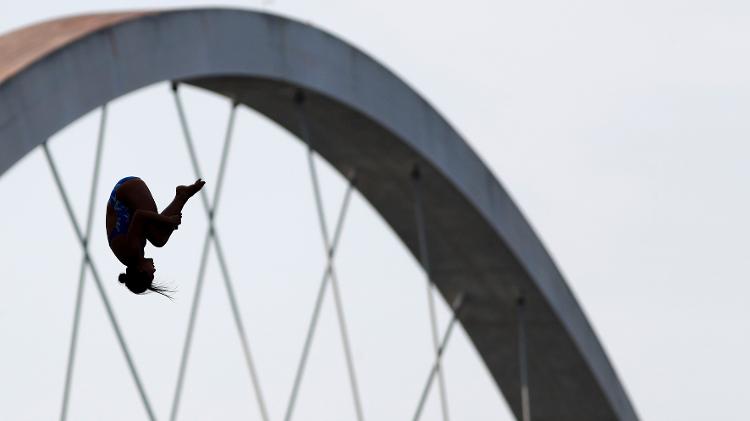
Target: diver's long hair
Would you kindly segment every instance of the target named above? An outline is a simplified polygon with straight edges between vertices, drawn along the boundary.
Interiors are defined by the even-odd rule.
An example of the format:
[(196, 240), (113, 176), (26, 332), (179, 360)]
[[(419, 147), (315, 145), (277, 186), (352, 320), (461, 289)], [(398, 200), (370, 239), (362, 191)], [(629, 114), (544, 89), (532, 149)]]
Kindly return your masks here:
[(145, 273), (134, 270), (128, 267), (125, 273), (119, 274), (118, 278), (119, 282), (123, 284), (132, 292), (139, 295), (154, 292), (173, 300), (173, 297), (169, 294), (173, 294), (175, 291), (165, 286), (153, 282), (153, 275), (149, 276)]

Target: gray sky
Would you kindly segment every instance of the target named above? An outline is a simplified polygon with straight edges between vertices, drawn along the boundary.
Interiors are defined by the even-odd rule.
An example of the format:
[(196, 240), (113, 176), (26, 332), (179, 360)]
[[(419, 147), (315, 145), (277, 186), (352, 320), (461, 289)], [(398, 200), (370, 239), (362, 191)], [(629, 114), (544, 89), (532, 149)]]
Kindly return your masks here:
[[(737, 1), (522, 2), (277, 1), (220, 3), (242, 7), (259, 7), (317, 25), (370, 53), (418, 90), (463, 134), (515, 199), (566, 276), (643, 419), (744, 420), (750, 364), (748, 277), (750, 122), (750, 5)], [(252, 111), (241, 110), (219, 224), (272, 418), (281, 418), (324, 259), (301, 145)], [(0, 259), (7, 280), (1, 299), (0, 419), (50, 419), (58, 414), (80, 253), (39, 150), (35, 151), (0, 178), (2, 197), (23, 197), (17, 208), (0, 207), (0, 231), (7, 240)], [(103, 205), (114, 180), (136, 173), (149, 183), (160, 207), (168, 201), (174, 186), (192, 178), (167, 85), (159, 84), (112, 103), (92, 249), (158, 415), (167, 418), (205, 224), (199, 201), (187, 207), (179, 234), (165, 249), (153, 251), (160, 277), (180, 289), (175, 304), (155, 297), (133, 297), (113, 280), (121, 268), (109, 253), (103, 231)], [(411, 414), (428, 368), (429, 342), (423, 276), (412, 258), (367, 203), (356, 197), (337, 259), (368, 420), (404, 418)], [(180, 419), (258, 419), (215, 259), (210, 263)], [(87, 286), (70, 419), (140, 419), (144, 414), (92, 284)], [(328, 297), (297, 409), (298, 419), (352, 419), (353, 413), (332, 304)], [(461, 331), (447, 352), (445, 367), (453, 419), (510, 419), (506, 405)], [(94, 112), (57, 135), (50, 144), (83, 220), (98, 117)], [(185, 99), (209, 184), (215, 174), (228, 103), (198, 90), (186, 90)], [(29, 1), (2, 4), (0, 32), (51, 17), (90, 11), (151, 7), (150, 2)], [(333, 219), (345, 184), (322, 163), (329, 221)], [(134, 141), (157, 145), (157, 158), (126, 167)], [(435, 395), (424, 419), (438, 419)], [(163, 1), (162, 8), (207, 3)], [(168, 161), (169, 172), (157, 173), (156, 168)]]

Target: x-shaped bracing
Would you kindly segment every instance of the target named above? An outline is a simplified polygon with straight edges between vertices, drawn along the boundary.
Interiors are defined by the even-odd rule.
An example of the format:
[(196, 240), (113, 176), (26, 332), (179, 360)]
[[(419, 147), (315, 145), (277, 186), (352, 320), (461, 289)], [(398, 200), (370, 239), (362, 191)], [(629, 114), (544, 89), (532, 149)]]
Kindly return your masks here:
[[(330, 280), (342, 343), (345, 355), (354, 405), (358, 421), (364, 419), (343, 306), (334, 264), (334, 259), (357, 175), (352, 170), (347, 176), (348, 182), (332, 237), (329, 234), (314, 157), (311, 136), (302, 98), (298, 96), (295, 102), (302, 137), (307, 146), (307, 159), (326, 258), (326, 262), (286, 411), (284, 421), (291, 420), (316, 328), (326, 289)], [(214, 245), (238, 334), (253, 385), (261, 417), (265, 421), (269, 419), (229, 271), (215, 224), (238, 104), (233, 101), (227, 126), (213, 199), (210, 203), (205, 189), (201, 190), (201, 198), (208, 222), (188, 324), (170, 415), (172, 421), (176, 419), (200, 301), (210, 245)], [(68, 359), (60, 420), (66, 420), (85, 281), (85, 268), (90, 269), (109, 318), (149, 419), (155, 421), (155, 416), (108, 298), (88, 249), (105, 132), (107, 109), (106, 104), (102, 109), (85, 232), (81, 231), (47, 143), (43, 143), (43, 149), (64, 205), (83, 251)], [(442, 341), (438, 342), (433, 293), (426, 244), (426, 231), (423, 218), (418, 172), (414, 172), (415, 211), (421, 262), (427, 273), (427, 286), (432, 335), (435, 348), (435, 359), (413, 419), (418, 420), (434, 379), (438, 378), (443, 416), (447, 420), (447, 410), (440, 361), (463, 301), (463, 295), (459, 295), (453, 305), (454, 314), (446, 329)], [(179, 119), (195, 176), (201, 178), (201, 171), (176, 83), (172, 83), (172, 89)]]
[(295, 102), (299, 125), (303, 140), (307, 145), (307, 158), (315, 200), (317, 213), (326, 254), (326, 265), (320, 283), (298, 367), (295, 376), (291, 394), (286, 409), (284, 420), (288, 421), (292, 419), (293, 412), (315, 332), (326, 289), (330, 280), (332, 288), (338, 323), (346, 360), (353, 400), (358, 421), (364, 421), (363, 413), (349, 339), (344, 310), (334, 266), (334, 259), (354, 185), (356, 176), (354, 170), (347, 175), (348, 182), (335, 227), (332, 240), (329, 236), (320, 190), (320, 186), (315, 165), (309, 127), (304, 109), (302, 96), (298, 95)]
[[(199, 302), (201, 296), (209, 245), (213, 242), (236, 327), (253, 385), (260, 413), (263, 421), (269, 421), (268, 415), (260, 384), (251, 353), (249, 343), (242, 320), (238, 303), (215, 224), (216, 213), (224, 178), (225, 171), (238, 103), (233, 102), (228, 123), (212, 205), (209, 201), (205, 188), (200, 191), (203, 205), (208, 221), (208, 229), (205, 237), (195, 294), (193, 300), (188, 325), (172, 407), (170, 420), (174, 421), (177, 415), (187, 362), (189, 355)], [(178, 84), (172, 83), (172, 90), (181, 126), (190, 157), (192, 166), (196, 177), (202, 179), (202, 175), (185, 114), (178, 90)]]
[(84, 270), (87, 265), (94, 279), (98, 291), (106, 310), (109, 319), (127, 363), (131, 374), (138, 390), (139, 395), (150, 420), (155, 421), (156, 418), (134, 363), (111, 304), (102, 283), (95, 265), (89, 253), (88, 247), (91, 224), (93, 217), (93, 206), (99, 171), (106, 119), (106, 108), (103, 108), (100, 126), (89, 204), (86, 232), (82, 232), (72, 207), (58, 171), (46, 141), (42, 144), (45, 155), (55, 182), (63, 200), (64, 205), (83, 252), (83, 260), (77, 293), (72, 336), (70, 346), (66, 376), (61, 419), (66, 419), (70, 385), (72, 378), (72, 369), (75, 356), (84, 282)]

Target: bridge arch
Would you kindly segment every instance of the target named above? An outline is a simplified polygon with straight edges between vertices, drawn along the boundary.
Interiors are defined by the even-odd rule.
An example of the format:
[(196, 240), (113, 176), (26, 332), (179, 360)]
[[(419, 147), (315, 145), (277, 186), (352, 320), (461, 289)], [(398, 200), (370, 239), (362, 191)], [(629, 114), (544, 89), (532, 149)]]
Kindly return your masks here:
[(451, 125), (407, 84), (362, 51), (313, 26), (270, 14), (232, 9), (199, 9), (103, 14), (71, 17), (34, 25), (0, 37), (0, 175), (53, 134), (96, 107), (145, 86), (167, 80), (198, 86), (232, 98), (263, 114), (300, 137), (294, 97), (302, 91), (314, 149), (342, 173), (357, 169), (357, 187), (414, 254), (418, 256), (418, 239), (414, 224), (410, 174), (416, 164), (421, 170), (425, 219), (430, 228), (427, 240), (433, 264), (430, 270), (436, 286), (447, 300), (466, 292), (467, 300), (459, 319), (517, 417), (521, 415), (516, 301), (523, 294), (528, 328), (529, 385), (534, 407), (534, 419), (577, 420), (637, 420), (637, 416), (598, 339), (555, 264), (500, 183)]

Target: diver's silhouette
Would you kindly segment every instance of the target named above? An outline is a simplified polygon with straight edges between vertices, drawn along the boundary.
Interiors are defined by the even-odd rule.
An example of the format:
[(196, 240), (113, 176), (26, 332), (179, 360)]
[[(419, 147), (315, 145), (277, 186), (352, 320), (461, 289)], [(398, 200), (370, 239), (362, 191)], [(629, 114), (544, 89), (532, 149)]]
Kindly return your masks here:
[(109, 246), (117, 258), (127, 267), (126, 272), (119, 275), (119, 280), (133, 293), (140, 294), (151, 291), (166, 295), (167, 289), (153, 283), (155, 269), (153, 259), (144, 257), (144, 250), (147, 240), (157, 248), (165, 245), (173, 232), (181, 224), (181, 211), (188, 200), (204, 186), (205, 182), (199, 179), (191, 185), (176, 187), (175, 199), (159, 214), (151, 193), (144, 181), (137, 177), (126, 177), (117, 182), (110, 195), (106, 212), (106, 224)]

